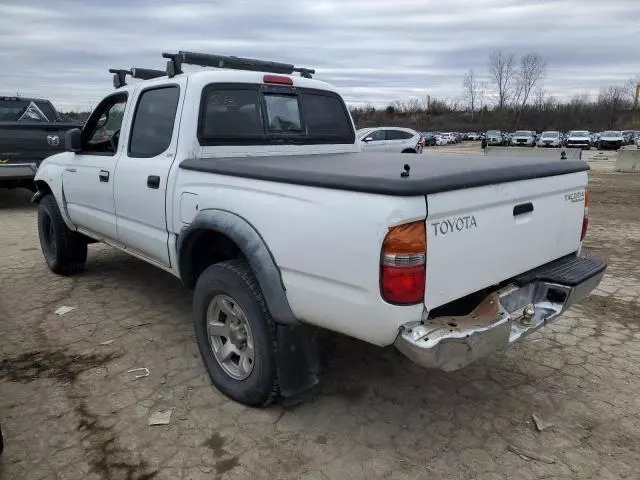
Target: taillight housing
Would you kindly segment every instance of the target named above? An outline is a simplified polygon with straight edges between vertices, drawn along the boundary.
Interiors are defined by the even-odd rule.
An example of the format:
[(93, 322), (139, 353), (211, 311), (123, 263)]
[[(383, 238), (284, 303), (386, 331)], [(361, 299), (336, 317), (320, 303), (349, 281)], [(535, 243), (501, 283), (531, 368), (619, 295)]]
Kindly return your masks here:
[(424, 300), (425, 288), (426, 264), (426, 236), (424, 220), (390, 228), (385, 238), (382, 246), (380, 284), (381, 294), (384, 300), (392, 304), (405, 305), (420, 303)]
[(589, 213), (590, 195), (588, 189), (585, 189), (584, 198), (584, 210), (582, 226), (580, 241), (582, 242), (585, 239), (588, 228), (589, 218)]
[(280, 75), (272, 75), (268, 74), (263, 76), (263, 82), (266, 83), (286, 85), (293, 85), (293, 81), (291, 77)]

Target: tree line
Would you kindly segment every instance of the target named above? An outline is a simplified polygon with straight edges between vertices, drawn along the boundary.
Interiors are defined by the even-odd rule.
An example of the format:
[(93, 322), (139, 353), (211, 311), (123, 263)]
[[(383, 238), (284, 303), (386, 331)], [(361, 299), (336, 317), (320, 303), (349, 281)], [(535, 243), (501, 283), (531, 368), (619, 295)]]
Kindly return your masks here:
[(460, 100), (432, 99), (412, 99), (406, 102), (395, 102), (382, 109), (369, 106), (352, 108), (351, 112), (358, 127), (381, 125), (406, 126), (422, 131), (427, 130), (480, 131), (492, 128), (508, 131), (520, 129), (549, 130), (560, 130), (565, 131), (578, 128), (599, 131), (609, 129), (640, 129), (640, 112), (634, 98), (636, 86), (640, 79), (630, 80), (622, 84), (603, 87), (595, 100), (585, 95), (579, 95), (564, 101), (547, 94), (543, 84), (547, 74), (547, 62), (540, 54), (533, 52), (524, 54), (519, 58), (513, 53), (496, 50), (488, 58), (486, 75), (480, 78), (474, 70), (467, 71), (462, 78), (462, 93)]

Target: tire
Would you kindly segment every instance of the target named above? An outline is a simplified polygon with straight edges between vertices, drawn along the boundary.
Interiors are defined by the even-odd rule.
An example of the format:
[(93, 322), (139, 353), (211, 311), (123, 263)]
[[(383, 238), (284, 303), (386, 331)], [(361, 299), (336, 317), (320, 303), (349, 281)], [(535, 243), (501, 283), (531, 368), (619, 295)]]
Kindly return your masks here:
[[(193, 313), (197, 343), (208, 374), (217, 389), (232, 399), (248, 406), (261, 407), (270, 404), (279, 394), (279, 385), (277, 373), (276, 344), (276, 328), (257, 281), (247, 264), (241, 260), (231, 260), (212, 265), (205, 269), (198, 279), (196, 284), (193, 301)], [(245, 333), (247, 339), (251, 339), (253, 346), (253, 359), (250, 371), (245, 378), (235, 378), (229, 371), (234, 364), (231, 357), (227, 366), (217, 359), (214, 350), (215, 341), (211, 339), (208, 327), (208, 320), (210, 309), (221, 297), (225, 303), (229, 299), (235, 311), (238, 306), (249, 329)], [(224, 344), (234, 343), (229, 336)], [(238, 366), (242, 361), (242, 357), (238, 355)], [(225, 315), (225, 325), (229, 318)]]
[(41, 248), (47, 264), (52, 271), (60, 275), (70, 275), (84, 271), (87, 255), (87, 243), (82, 235), (72, 231), (66, 226), (56, 201), (52, 195), (48, 194), (43, 197), (38, 205), (38, 229)]

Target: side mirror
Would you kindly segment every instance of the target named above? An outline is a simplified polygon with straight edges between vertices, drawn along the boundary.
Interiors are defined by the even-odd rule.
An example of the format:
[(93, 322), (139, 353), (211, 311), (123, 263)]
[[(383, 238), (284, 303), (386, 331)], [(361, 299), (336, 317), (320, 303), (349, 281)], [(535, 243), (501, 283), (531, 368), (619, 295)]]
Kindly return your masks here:
[(73, 128), (75, 129), (68, 130), (65, 135), (65, 150), (67, 151), (76, 153), (81, 151), (82, 147), (82, 131), (78, 128)]

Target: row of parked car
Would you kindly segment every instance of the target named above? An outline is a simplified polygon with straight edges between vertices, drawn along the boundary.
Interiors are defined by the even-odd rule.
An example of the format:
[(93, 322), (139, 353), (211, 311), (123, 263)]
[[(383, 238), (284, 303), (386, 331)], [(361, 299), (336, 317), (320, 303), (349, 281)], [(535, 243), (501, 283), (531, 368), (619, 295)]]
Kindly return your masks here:
[(539, 133), (534, 131), (524, 130), (508, 133), (497, 130), (491, 130), (486, 133), (486, 141), (487, 145), (517, 146), (557, 148), (563, 147), (587, 149), (594, 147), (601, 149), (618, 149), (625, 145), (640, 145), (640, 131), (605, 131), (598, 134), (583, 130), (576, 130), (565, 133), (558, 131), (546, 131)]

